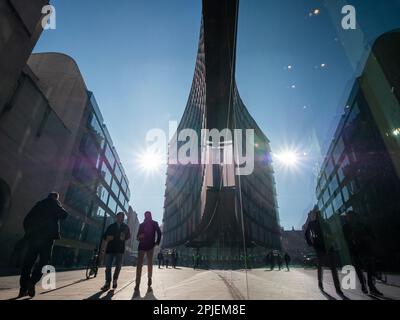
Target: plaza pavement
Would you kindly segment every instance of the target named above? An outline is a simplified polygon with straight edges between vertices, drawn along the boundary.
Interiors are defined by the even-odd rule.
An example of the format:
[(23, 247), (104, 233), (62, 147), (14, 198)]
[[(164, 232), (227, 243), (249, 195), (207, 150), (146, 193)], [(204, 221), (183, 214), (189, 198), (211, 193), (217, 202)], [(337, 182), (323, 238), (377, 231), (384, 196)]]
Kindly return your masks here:
[[(365, 295), (359, 290), (344, 290), (346, 297), (341, 297), (336, 294), (330, 272), (326, 270), (324, 280), (325, 294), (317, 288), (316, 270), (298, 268), (287, 271), (260, 269), (231, 271), (227, 270), (196, 270), (181, 267), (177, 269), (159, 269), (154, 266), (153, 285), (153, 292), (147, 292), (147, 267), (144, 267), (140, 296), (133, 298), (135, 271), (135, 267), (124, 267), (121, 272), (118, 289), (100, 293), (100, 288), (104, 282), (104, 269), (100, 269), (97, 278), (86, 280), (84, 270), (62, 272), (56, 273), (57, 288), (53, 290), (44, 290), (38, 284), (36, 295), (32, 300), (181, 300), (243, 300), (248, 299), (265, 300), (373, 300), (378, 298)], [(18, 294), (18, 275), (9, 277), (0, 277), (0, 300), (13, 300)], [(400, 287), (391, 285), (385, 285), (378, 283), (377, 287), (384, 293), (385, 297), (379, 299), (400, 299)], [(22, 300), (31, 298), (22, 298)]]

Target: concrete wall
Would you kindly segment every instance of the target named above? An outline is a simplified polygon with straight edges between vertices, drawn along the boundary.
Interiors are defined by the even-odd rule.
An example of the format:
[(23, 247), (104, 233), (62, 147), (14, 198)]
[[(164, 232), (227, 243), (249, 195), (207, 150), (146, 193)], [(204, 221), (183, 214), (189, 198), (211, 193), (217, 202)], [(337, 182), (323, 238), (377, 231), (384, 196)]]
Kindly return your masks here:
[(43, 6), (48, 4), (48, 0), (0, 0), (0, 114), (13, 93), (17, 84), (19, 78), (28, 58), (32, 51), (42, 31), (41, 21), (42, 15), (41, 11)]
[(0, 154), (5, 156), (0, 156), (0, 180), (8, 186), (11, 192), (10, 207), (0, 218), (0, 265), (8, 265), (13, 248), (17, 240), (21, 238), (23, 234), (22, 223), (23, 219), (34, 204), (47, 195), (49, 191), (57, 189), (58, 177), (66, 156), (65, 144), (72, 139), (71, 132), (50, 106), (46, 98), (38, 87), (36, 78), (27, 66), (19, 81), (19, 85), (11, 101), (11, 108), (0, 117)]

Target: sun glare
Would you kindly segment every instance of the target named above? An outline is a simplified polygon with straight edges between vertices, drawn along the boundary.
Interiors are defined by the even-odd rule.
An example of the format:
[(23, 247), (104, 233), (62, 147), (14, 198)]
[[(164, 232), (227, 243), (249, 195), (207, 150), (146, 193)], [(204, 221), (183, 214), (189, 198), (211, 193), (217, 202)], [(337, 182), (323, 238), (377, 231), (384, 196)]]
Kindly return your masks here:
[(300, 157), (295, 151), (284, 151), (275, 155), (276, 160), (282, 165), (286, 167), (290, 167), (292, 168), (297, 167), (298, 163), (299, 163)]
[(165, 162), (161, 153), (158, 153), (154, 151), (149, 150), (145, 150), (147, 151), (142, 152), (138, 155), (137, 160), (138, 165), (141, 170), (147, 173), (153, 173), (159, 171), (162, 167), (164, 163)]

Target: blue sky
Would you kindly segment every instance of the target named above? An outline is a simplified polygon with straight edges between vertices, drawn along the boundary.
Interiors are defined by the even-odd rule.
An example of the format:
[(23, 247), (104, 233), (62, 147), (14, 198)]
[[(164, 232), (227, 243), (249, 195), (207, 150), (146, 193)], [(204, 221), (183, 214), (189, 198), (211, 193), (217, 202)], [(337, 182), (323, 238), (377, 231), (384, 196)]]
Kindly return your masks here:
[[(273, 153), (278, 153), (286, 149), (296, 149), (301, 156), (297, 168), (287, 168), (275, 163), (279, 210), (281, 223), (285, 228), (300, 227), (304, 222), (306, 213), (315, 203), (314, 167), (319, 163), (336, 127), (352, 82), (358, 74), (369, 45), (382, 33), (400, 26), (400, 0), (354, 0), (350, 2), (313, 0), (241, 0), (238, 31), (236, 79), (241, 96), (248, 109), (270, 140)], [(144, 211), (151, 210), (157, 220), (162, 220), (165, 170), (158, 174), (146, 175), (135, 164), (134, 157), (145, 145), (145, 134), (154, 127), (168, 131), (168, 120), (179, 121), (185, 108), (194, 72), (201, 16), (201, 0), (130, 0), (114, 2), (105, 0), (53, 0), (57, 15), (57, 30), (45, 30), (34, 52), (62, 52), (71, 56), (77, 61), (89, 90), (93, 91), (131, 183), (131, 204), (141, 218)], [(357, 11), (357, 30), (341, 30), (341, 8), (348, 3), (354, 5)], [(308, 15), (316, 8), (320, 9), (319, 15)]]

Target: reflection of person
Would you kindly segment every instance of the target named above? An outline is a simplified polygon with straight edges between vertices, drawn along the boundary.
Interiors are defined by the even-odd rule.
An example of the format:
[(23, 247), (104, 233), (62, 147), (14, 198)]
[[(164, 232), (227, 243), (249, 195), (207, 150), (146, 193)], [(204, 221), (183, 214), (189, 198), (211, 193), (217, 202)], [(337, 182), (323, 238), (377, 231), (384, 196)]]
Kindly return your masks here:
[(291, 258), (289, 254), (287, 253), (285, 253), (284, 258), (287, 270), (290, 271), (289, 267), (291, 260)]
[(325, 241), (325, 237), (328, 238), (330, 237), (329, 230), (328, 226), (324, 223), (319, 210), (315, 209), (310, 212), (310, 220), (306, 229), (305, 233), (305, 237), (307, 242), (309, 246), (313, 247), (315, 251), (317, 256), (318, 278), (318, 284), (321, 291), (324, 291), (323, 284), (323, 265), (325, 261), (331, 270), (335, 288), (337, 293), (340, 295), (343, 295), (340, 285), (338, 274), (336, 267), (333, 247), (327, 247)]
[(139, 243), (138, 250), (139, 252), (138, 263), (136, 271), (136, 279), (135, 294), (139, 292), (144, 256), (146, 255), (147, 259), (148, 269), (148, 289), (151, 290), (152, 280), (152, 269), (153, 257), (154, 249), (155, 245), (159, 245), (161, 241), (161, 231), (159, 226), (157, 222), (153, 220), (151, 212), (145, 212), (145, 218), (143, 223), (139, 225), (139, 230), (137, 236)]
[[(25, 238), (28, 244), (27, 252), (23, 263), (20, 280), (20, 290), (19, 297), (23, 297), (28, 293), (31, 297), (35, 296), (35, 286), (42, 276), (42, 268), (50, 262), (53, 247), (55, 239), (60, 239), (60, 226), (59, 221), (67, 218), (68, 214), (63, 208), (59, 201), (59, 194), (55, 192), (51, 192), (47, 198), (37, 203), (31, 210), (25, 218), (23, 223), (25, 234)], [(32, 269), (38, 257), (39, 259), (32, 272)]]
[(378, 291), (374, 284), (375, 264), (373, 250), (374, 240), (374, 235), (371, 229), (361, 221), (357, 214), (353, 211), (348, 211), (345, 218), (345, 222), (343, 225), (343, 233), (347, 242), (353, 265), (355, 269), (364, 293), (368, 294), (365, 277), (362, 269), (363, 261), (366, 265), (368, 281), (368, 286), (371, 294), (376, 295), (382, 295), (382, 293)]
[(116, 217), (116, 222), (108, 227), (103, 237), (103, 243), (101, 251), (102, 255), (106, 254), (105, 265), (106, 263), (105, 278), (105, 285), (101, 289), (102, 291), (106, 291), (110, 289), (111, 281), (111, 275), (113, 262), (115, 259), (115, 268), (113, 278), (113, 289), (116, 289), (118, 284), (117, 283), (122, 264), (123, 255), (125, 251), (125, 241), (131, 237), (129, 228), (124, 222), (125, 215), (123, 212), (119, 212)]

